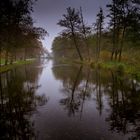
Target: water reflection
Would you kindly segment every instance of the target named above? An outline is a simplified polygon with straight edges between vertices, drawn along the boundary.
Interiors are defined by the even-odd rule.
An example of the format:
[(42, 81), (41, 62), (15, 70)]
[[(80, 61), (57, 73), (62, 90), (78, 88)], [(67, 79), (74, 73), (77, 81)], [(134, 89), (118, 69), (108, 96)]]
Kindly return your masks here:
[(119, 77), (117, 73), (112, 73), (112, 82), (110, 85), (110, 89), (109, 87), (108, 92), (110, 95), (109, 103), (110, 105), (110, 113), (107, 119), (106, 120), (110, 125), (110, 130), (113, 131), (121, 132), (124, 134), (131, 133), (132, 135), (130, 139), (140, 139), (140, 89), (139, 84), (136, 80), (130, 79), (125, 79), (124, 77), (120, 76)]
[[(5, 140), (29, 140), (33, 139), (42, 140), (89, 140), (93, 139), (98, 140), (136, 140), (140, 140), (140, 84), (136, 78), (132, 78), (119, 72), (113, 72), (100, 69), (90, 69), (90, 67), (63, 64), (61, 65), (56, 63), (46, 62), (40, 61), (40, 62), (30, 65), (17, 68), (0, 75), (0, 139)], [(49, 97), (49, 103), (48, 100), (48, 95)]]
[(36, 96), (35, 91), (42, 86), (37, 84), (39, 74), (41, 74), (42, 70), (42, 68), (35, 69), (35, 65), (26, 66), (26, 65), (21, 68), (17, 68), (9, 71), (0, 75), (0, 139), (3, 140), (9, 140), (7, 139), (14, 140), (25, 140), (36, 139), (36, 136), (34, 132), (34, 123), (30, 119), (32, 115), (32, 113), (36, 110), (36, 106), (40, 105), (44, 105), (47, 101), (46, 97), (44, 96)]
[(96, 107), (101, 117), (103, 111), (106, 112), (105, 121), (107, 122), (108, 126), (107, 126), (109, 131), (118, 134), (128, 135), (130, 140), (140, 140), (140, 83), (136, 79), (132, 79), (122, 73), (118, 72), (114, 72), (97, 69), (91, 70), (90, 68), (79, 66), (81, 67), (73, 66), (61, 66), (59, 67), (54, 67), (53, 72), (56, 78), (62, 81), (63, 85), (61, 91), (65, 97), (60, 100), (60, 105), (68, 112), (68, 116), (73, 117), (81, 116), (78, 119), (82, 119), (83, 110), (85, 106), (85, 102), (96, 102)]
[(70, 116), (75, 114), (75, 111), (76, 113), (79, 109), (80, 103), (79, 97), (78, 99), (78, 94), (76, 92), (78, 91), (76, 91), (79, 84), (79, 77), (81, 73), (82, 67), (80, 67), (78, 71), (78, 73), (76, 73), (76, 77), (71, 77), (71, 79), (68, 79), (68, 82), (63, 83), (63, 90), (62, 90), (66, 95), (67, 93), (67, 97), (65, 98), (60, 100), (60, 104), (66, 107), (65, 108), (67, 111), (68, 109), (68, 115)]

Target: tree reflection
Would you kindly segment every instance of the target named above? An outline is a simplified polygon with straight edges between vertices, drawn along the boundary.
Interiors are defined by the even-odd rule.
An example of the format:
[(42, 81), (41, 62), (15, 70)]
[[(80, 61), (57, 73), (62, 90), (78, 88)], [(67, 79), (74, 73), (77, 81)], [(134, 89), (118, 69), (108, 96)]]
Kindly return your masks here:
[(130, 134), (133, 136), (129, 139), (135, 139), (133, 140), (140, 139), (140, 93), (139, 84), (134, 80), (125, 79), (125, 78), (121, 76), (116, 73), (112, 73), (112, 82), (109, 89), (108, 88), (108, 92), (110, 96), (109, 102), (110, 108), (110, 113), (107, 119), (106, 120), (110, 125), (110, 130), (112, 131), (116, 131), (120, 133), (120, 132), (124, 134)]
[(68, 115), (70, 116), (75, 114), (75, 112), (79, 110), (80, 102), (80, 100), (78, 98), (78, 93), (77, 95), (76, 90), (78, 86), (80, 81), (79, 80), (80, 75), (82, 70), (82, 66), (81, 66), (78, 71), (75, 78), (70, 80), (72, 82), (68, 82), (64, 84), (64, 88), (63, 91), (69, 96), (65, 98), (60, 100), (60, 104), (66, 107), (64, 108), (68, 110)]
[(83, 82), (82, 80), (82, 83), (80, 87), (80, 91), (79, 95), (80, 93), (80, 98), (81, 102), (79, 103), (81, 103), (80, 116), (81, 120), (82, 118), (82, 116), (85, 102), (87, 99), (91, 98), (91, 89), (89, 81), (90, 79), (90, 68), (88, 68), (86, 74), (87, 72), (86, 78)]
[[(61, 98), (60, 103), (64, 107), (66, 111), (67, 109), (69, 117), (70, 116), (75, 116), (76, 113), (79, 113), (80, 117), (81, 118), (82, 118), (82, 114), (84, 106), (85, 100), (90, 97), (91, 90), (89, 82), (90, 74), (90, 70), (89, 68), (85, 70), (83, 68), (83, 66), (79, 66), (81, 67), (74, 67), (70, 69), (69, 67), (64, 68), (56, 68), (58, 69), (53, 68), (53, 71), (57, 79), (61, 79), (63, 84), (63, 89), (61, 90), (64, 94), (67, 97), (62, 99)], [(87, 71), (85, 76), (83, 71)], [(83, 78), (84, 76), (84, 80)], [(71, 70), (68, 70), (69, 69)]]
[(68, 113), (69, 116), (76, 116), (74, 117), (80, 116), (80, 120), (84, 114), (83, 113), (83, 109), (87, 109), (85, 108), (84, 108), (86, 103), (90, 103), (93, 99), (96, 104), (96, 108), (98, 111), (100, 116), (105, 115), (105, 121), (109, 123), (108, 124), (109, 131), (115, 132), (116, 133), (120, 133), (124, 135), (130, 136), (130, 140), (140, 139), (140, 84), (137, 80), (131, 79), (128, 75), (124, 75), (124, 74), (120, 72), (116, 72), (106, 71), (98, 68), (93, 70), (89, 68), (81, 67), (79, 68), (74, 66), (70, 67), (66, 67), (62, 66), (61, 67), (56, 69), (54, 67), (53, 70), (54, 74), (56, 78), (62, 81), (63, 87), (61, 91), (64, 93), (65, 98), (61, 99), (60, 103)]
[[(35, 92), (40, 86), (37, 85), (37, 77), (40, 69), (29, 72), (29, 70), (25, 67), (22, 69), (15, 69), (7, 72), (0, 75), (0, 126), (0, 139), (6, 140), (10, 139), (11, 140), (26, 140), (31, 139), (36, 137), (34, 133), (34, 124), (30, 119), (33, 112), (36, 108), (36, 106), (45, 104), (47, 102), (47, 98), (44, 96), (39, 96), (35, 95)], [(26, 72), (28, 70), (28, 75), (28, 77)], [(35, 77), (33, 78), (35, 75), (36, 72), (36, 79)]]
[(101, 91), (101, 73), (100, 69), (96, 69), (95, 71), (96, 75), (95, 79), (96, 79), (95, 87), (96, 93), (96, 98), (97, 104), (96, 102), (97, 106), (98, 111), (99, 109), (99, 114), (102, 115), (103, 106), (102, 95), (103, 97), (102, 92), (104, 91)]

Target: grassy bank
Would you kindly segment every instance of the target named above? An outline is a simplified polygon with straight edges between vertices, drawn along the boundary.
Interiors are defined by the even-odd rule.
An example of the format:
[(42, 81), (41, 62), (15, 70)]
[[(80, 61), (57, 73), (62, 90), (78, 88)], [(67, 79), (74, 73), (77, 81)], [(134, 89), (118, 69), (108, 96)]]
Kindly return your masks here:
[(0, 68), (0, 73), (4, 72), (16, 67), (21, 65), (33, 63), (32, 62), (36, 60), (34, 59), (27, 59), (26, 61), (20, 60), (13, 63), (14, 64), (2, 65)]
[(140, 64), (139, 62), (135, 62), (131, 60), (130, 59), (126, 61), (124, 60), (121, 62), (116, 61), (104, 60), (103, 59), (97, 62), (98, 61), (94, 61), (92, 58), (90, 61), (86, 60), (82, 61), (78, 60), (66, 59), (66, 58), (64, 59), (60, 59), (60, 61), (58, 62), (63, 63), (75, 64), (80, 65), (78, 64), (82, 65), (86, 65), (91, 67), (92, 69), (97, 68), (108, 70), (116, 72), (120, 72), (131, 76), (131, 77), (133, 76), (139, 80), (140, 80)]
[(138, 65), (131, 64), (123, 62), (116, 62), (112, 61), (108, 61), (106, 62), (99, 62), (97, 63), (93, 62), (90, 64), (92, 68), (98, 67), (99, 68), (106, 69), (114, 71), (121, 72), (125, 74), (129, 74), (129, 75), (137, 77), (139, 80), (140, 78), (140, 66)]
[[(136, 71), (137, 69), (138, 68), (134, 65), (132, 65), (122, 62), (109, 61), (107, 62), (98, 62), (96, 65), (100, 67), (101, 65), (102, 68), (113, 69), (119, 71), (124, 71), (128, 73), (131, 73)], [(95, 64), (90, 64), (93, 65)]]

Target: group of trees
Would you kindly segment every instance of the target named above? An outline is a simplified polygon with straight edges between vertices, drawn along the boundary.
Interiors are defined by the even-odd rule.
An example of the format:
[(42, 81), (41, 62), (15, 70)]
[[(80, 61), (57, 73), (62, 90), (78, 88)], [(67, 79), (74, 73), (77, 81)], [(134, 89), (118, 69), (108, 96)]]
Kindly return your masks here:
[[(67, 14), (65, 14), (63, 15), (63, 19), (62, 19), (58, 22), (58, 26), (59, 25), (66, 28), (67, 29), (63, 31), (62, 36), (66, 36), (72, 39), (77, 52), (80, 59), (81, 60), (83, 60), (83, 57), (80, 50), (78, 43), (78, 38), (81, 39), (83, 39), (86, 44), (87, 48), (88, 46), (87, 43), (87, 34), (90, 33), (90, 27), (86, 26), (86, 23), (85, 25), (82, 12), (82, 8), (80, 6), (80, 10), (76, 10), (73, 8), (69, 7), (68, 9), (67, 7)], [(87, 49), (88, 53), (89, 56), (89, 52), (88, 48)]]
[(128, 34), (131, 30), (131, 35), (134, 36), (129, 39), (132, 39), (133, 37), (136, 38), (136, 33), (138, 37), (140, 34), (140, 29), (139, 31), (140, 23), (140, 2), (136, 0), (112, 0), (112, 4), (107, 5), (107, 6), (109, 9), (110, 13), (108, 16), (110, 19), (110, 29), (112, 30), (113, 42), (112, 52), (111, 59), (117, 59), (121, 60), (122, 51), (124, 44), (124, 40), (126, 36), (126, 31)]
[[(85, 49), (87, 52), (86, 59), (91, 57), (90, 51), (91, 53), (94, 47), (95, 48), (95, 52), (94, 57), (95, 55), (97, 60), (100, 59), (100, 53), (102, 49), (107, 49), (107, 47), (110, 52), (110, 59), (112, 60), (121, 61), (122, 53), (124, 47), (126, 42), (130, 42), (133, 43), (133, 46), (139, 46), (140, 28), (140, 2), (136, 0), (112, 0), (111, 3), (106, 6), (109, 12), (107, 16), (104, 15), (104, 12), (102, 8), (100, 8), (98, 13), (97, 14), (96, 23), (95, 21), (94, 26), (89, 26), (85, 23), (82, 12), (82, 8), (76, 10), (75, 8), (70, 8), (72, 7), (67, 8), (67, 13), (63, 15), (63, 19), (61, 19), (57, 24), (65, 28), (62, 32), (59, 37), (55, 38), (54, 42), (53, 43), (53, 50), (54, 54), (59, 54), (59, 52), (57, 52), (58, 48), (62, 48), (63, 50), (63, 44), (67, 41), (71, 42), (71, 46), (75, 47), (77, 53), (80, 59), (82, 60), (84, 59)], [(110, 46), (103, 46), (103, 40), (104, 40), (107, 39), (106, 43), (107, 42), (110, 42)], [(90, 43), (92, 39), (95, 40), (91, 42), (97, 42), (93, 44)], [(107, 23), (105, 23), (105, 17), (107, 17)], [(56, 43), (59, 42), (58, 44)], [(128, 47), (128, 43), (127, 44)]]
[(6, 64), (11, 63), (18, 58), (22, 59), (26, 59), (28, 57), (33, 57), (40, 53), (41, 49), (42, 49), (42, 45), (40, 41), (40, 38), (43, 38), (46, 34), (47, 33), (44, 29), (40, 28), (34, 27), (33, 22), (33, 20), (31, 16), (31, 12), (33, 11), (33, 3), (37, 0), (1, 0), (0, 5), (0, 53), (1, 57), (5, 59), (5, 65), (8, 65)]

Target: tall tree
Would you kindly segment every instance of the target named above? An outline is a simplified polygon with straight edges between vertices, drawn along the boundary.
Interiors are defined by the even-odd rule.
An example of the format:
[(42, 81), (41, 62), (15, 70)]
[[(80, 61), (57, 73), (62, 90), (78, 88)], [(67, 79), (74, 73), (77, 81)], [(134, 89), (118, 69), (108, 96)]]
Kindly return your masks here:
[(34, 43), (30, 44), (34, 39), (34, 42), (38, 41), (39, 37), (37, 36), (42, 36), (46, 34), (46, 31), (42, 30), (44, 29), (34, 28), (33, 23), (32, 16), (31, 18), (31, 13), (33, 10), (33, 3), (37, 0), (1, 0), (0, 5), (1, 9), (0, 10), (0, 46), (2, 46), (0, 49), (2, 50), (3, 48), (3, 53), (5, 53), (5, 64), (7, 65), (9, 57), (10, 57), (11, 64), (13, 60), (13, 55), (17, 56), (16, 55), (16, 50), (18, 49), (22, 49), (29, 46), (35, 47)]
[[(139, 33), (140, 31), (139, 29), (140, 25), (140, 2), (136, 0), (120, 0), (120, 11), (121, 27), (121, 38), (119, 52), (119, 61), (121, 61), (123, 47), (124, 45), (124, 40), (126, 35), (126, 31), (127, 33), (131, 28), (134, 31), (133, 29), (137, 28), (137, 31), (133, 32), (134, 36), (136, 32), (140, 35)], [(132, 41), (132, 38), (131, 39)]]
[(66, 28), (67, 29), (63, 31), (72, 36), (75, 47), (81, 61), (83, 61), (83, 58), (80, 51), (77, 40), (77, 36), (79, 25), (81, 22), (79, 15), (79, 12), (75, 10), (75, 8), (68, 7), (67, 9), (67, 13), (63, 15), (63, 19), (62, 19), (58, 22), (58, 26), (59, 25)]
[(108, 17), (110, 18), (110, 28), (113, 32), (113, 45), (111, 58), (112, 60), (115, 56), (115, 60), (117, 60), (121, 61), (123, 46), (124, 48), (124, 42), (126, 34), (127, 31), (128, 33), (128, 30), (133, 29), (137, 26), (138, 27), (139, 27), (140, 11), (140, 2), (136, 0), (112, 0), (112, 3), (106, 6), (109, 8), (109, 13)]
[(100, 10), (98, 14), (97, 15), (97, 19), (95, 24), (96, 28), (95, 26), (97, 34), (96, 37), (97, 35), (97, 50), (96, 48), (97, 52), (96, 51), (97, 55), (97, 61), (100, 57), (101, 45), (102, 33), (103, 29), (104, 17), (103, 10), (101, 7)]
[(89, 61), (90, 59), (90, 54), (88, 42), (88, 36), (91, 32), (91, 30), (90, 26), (88, 26), (85, 24), (82, 10), (82, 7), (80, 7), (80, 13), (79, 11), (81, 20), (81, 25), (79, 27), (79, 32), (81, 33), (82, 37), (84, 40), (86, 47)]
[(111, 31), (113, 35), (113, 45), (111, 55), (111, 60), (116, 59), (117, 59), (118, 51), (118, 43), (119, 31), (120, 27), (119, 29), (120, 24), (119, 11), (119, 4), (118, 0), (112, 0), (112, 3), (107, 5), (108, 10), (109, 8), (109, 13), (108, 18), (109, 16), (110, 20), (109, 26)]

